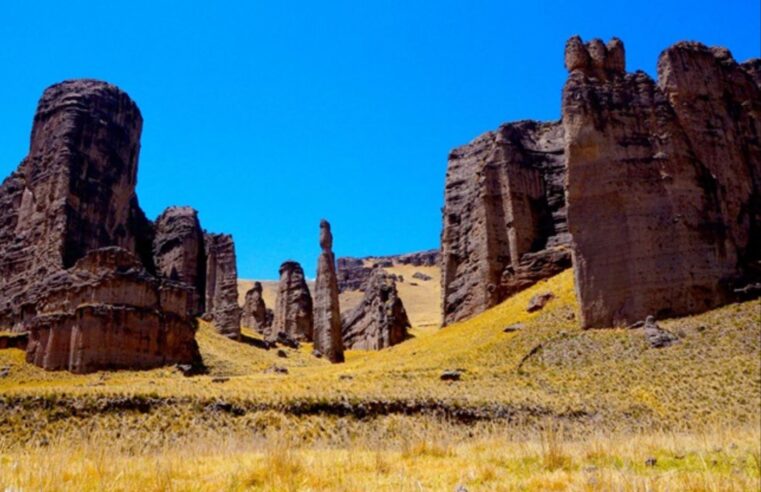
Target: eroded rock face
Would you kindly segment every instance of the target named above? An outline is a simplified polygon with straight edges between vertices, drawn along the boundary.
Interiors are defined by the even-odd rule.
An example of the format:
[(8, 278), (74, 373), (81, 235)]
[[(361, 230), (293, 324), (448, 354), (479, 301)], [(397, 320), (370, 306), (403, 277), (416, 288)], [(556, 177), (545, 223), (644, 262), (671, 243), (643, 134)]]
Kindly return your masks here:
[(195, 318), (187, 311), (193, 289), (175, 283), (158, 279), (147, 272), (140, 260), (128, 251), (118, 247), (109, 247), (91, 251), (68, 270), (60, 270), (50, 275), (38, 284), (30, 302), (34, 307), (35, 315), (23, 323), (30, 334), (27, 349), (27, 361), (49, 370), (66, 370), (76, 373), (115, 369), (143, 369), (177, 363), (196, 366), (200, 364), (200, 356), (195, 339)]
[(318, 267), (315, 285), (314, 314), (314, 345), (316, 350), (333, 363), (344, 362), (343, 347), (337, 278), (335, 267), (335, 260), (332, 250), (333, 240), (329, 222), (322, 220), (320, 224), (320, 246), (322, 251), (318, 259)]
[(205, 242), (206, 264), (207, 271), (206, 275), (205, 318), (213, 323), (216, 330), (221, 334), (234, 339), (240, 339), (241, 310), (237, 300), (237, 270), (235, 249), (232, 236), (225, 234), (210, 234), (206, 233), (204, 238)]
[(153, 251), (157, 274), (173, 281), (183, 283), (193, 289), (190, 309), (192, 314), (200, 316), (205, 310), (206, 257), (203, 232), (196, 211), (189, 207), (168, 207), (157, 219), (155, 225), (155, 234), (153, 242)]
[(342, 322), (343, 328), (343, 343), (346, 348), (369, 350), (379, 350), (400, 343), (407, 337), (407, 333), (410, 323), (402, 302), (398, 295), (394, 279), (380, 268), (376, 268), (363, 288), (364, 296), (360, 304), (350, 312), (344, 315)]
[(274, 339), (279, 333), (283, 333), (289, 338), (295, 340), (309, 341), (313, 340), (314, 328), (312, 296), (307, 285), (302, 267), (296, 261), (286, 261), (280, 267), (279, 272), (280, 276), (272, 326), (271, 335)]
[(269, 322), (265, 302), (262, 296), (262, 286), (260, 282), (255, 282), (252, 288), (246, 291), (244, 305), (242, 309), (241, 325), (251, 328), (262, 334), (264, 334), (269, 331)]
[(113, 85), (93, 80), (73, 80), (54, 85), (47, 89), (40, 100), (34, 120), (29, 153), (20, 166), (0, 187), (0, 323), (8, 328), (16, 326), (20, 315), (18, 308), (35, 288), (36, 283), (58, 270), (71, 267), (90, 250), (108, 246), (119, 246), (138, 255), (150, 272), (153, 268), (151, 254), (151, 225), (139, 207), (135, 192), (137, 162), (142, 121), (138, 108), (126, 94)]
[(606, 46), (596, 40), (585, 45), (578, 37), (570, 39), (566, 49), (566, 64), (570, 73), (563, 92), (563, 118), (568, 166), (567, 198), (569, 227), (573, 240), (576, 285), (584, 328), (629, 324), (652, 313), (659, 318), (700, 312), (728, 301), (732, 286), (753, 275), (761, 249), (757, 241), (761, 238), (761, 93), (753, 69), (757, 62), (738, 65), (724, 48), (709, 48), (698, 43), (679, 43), (662, 52), (658, 65), (658, 82), (641, 72), (625, 74), (622, 44), (616, 39)]
[(563, 126), (559, 123), (538, 123), (531, 120), (504, 125), (451, 152), (447, 169), (441, 250), (442, 280), (442, 303), (445, 325), (478, 314), (537, 281), (555, 274), (570, 266), (569, 236), (567, 230), (564, 191), (565, 164)]

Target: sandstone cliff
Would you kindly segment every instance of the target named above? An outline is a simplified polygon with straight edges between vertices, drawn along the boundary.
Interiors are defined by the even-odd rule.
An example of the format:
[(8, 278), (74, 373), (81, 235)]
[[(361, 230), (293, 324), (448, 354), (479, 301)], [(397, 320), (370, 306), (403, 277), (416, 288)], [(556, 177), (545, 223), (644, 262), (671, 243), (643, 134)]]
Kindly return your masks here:
[(515, 293), (570, 266), (569, 236), (567, 230), (564, 191), (565, 164), (563, 126), (559, 123), (537, 123), (530, 120), (504, 125), (451, 152), (447, 169), (441, 247), (443, 321), (445, 325), (477, 314), (495, 305)]
[(576, 36), (566, 45), (566, 66), (570, 73), (564, 89), (562, 105), (568, 167), (567, 195), (569, 228), (573, 238), (576, 284), (584, 328), (628, 324), (654, 314), (657, 318), (699, 312), (729, 301), (732, 289), (751, 278), (758, 267), (761, 214), (761, 94), (753, 61), (740, 67), (725, 48), (709, 48), (698, 43), (679, 43), (665, 50), (659, 58), (657, 83), (643, 72), (626, 73), (623, 44), (615, 39), (605, 45), (597, 39), (585, 44)]
[(176, 363), (200, 365), (200, 356), (195, 339), (195, 319), (188, 311), (188, 305), (194, 290), (181, 285), (158, 279), (148, 273), (136, 257), (122, 248), (110, 247), (91, 251), (71, 268), (54, 273), (37, 286), (34, 296), (35, 316), (24, 325), (31, 332), (27, 348), (27, 361), (49, 370), (68, 370), (75, 373), (85, 373), (107, 369), (141, 369)]
[(150, 225), (138, 205), (135, 191), (137, 164), (142, 118), (137, 107), (126, 94), (113, 85), (91, 80), (75, 80), (53, 85), (44, 92), (35, 114), (29, 153), (20, 166), (0, 187), (0, 323), (9, 327), (16, 326), (20, 315), (18, 310), (38, 282), (51, 273), (72, 266), (90, 250), (106, 246), (120, 246), (138, 255), (150, 271), (152, 267)]
[(246, 292), (244, 304), (242, 308), (241, 321), (241, 325), (251, 328), (262, 334), (267, 334), (270, 327), (270, 321), (268, 318), (268, 312), (262, 294), (262, 284), (259, 282), (255, 282), (252, 288)]

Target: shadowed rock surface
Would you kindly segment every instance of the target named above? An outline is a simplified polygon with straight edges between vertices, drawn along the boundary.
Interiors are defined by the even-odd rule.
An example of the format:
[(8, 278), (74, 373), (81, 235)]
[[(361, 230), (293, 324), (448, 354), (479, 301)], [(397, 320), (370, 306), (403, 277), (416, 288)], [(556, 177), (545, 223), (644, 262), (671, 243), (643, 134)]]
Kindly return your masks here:
[(495, 305), (517, 292), (570, 266), (569, 236), (567, 230), (564, 191), (565, 168), (563, 127), (559, 122), (547, 123), (522, 121), (501, 126), (497, 131), (486, 133), (469, 144), (454, 150), (450, 153), (447, 171), (441, 242), (442, 288), (442, 302), (444, 325), (466, 319)]
[(200, 356), (195, 339), (195, 319), (187, 310), (193, 290), (178, 283), (158, 279), (147, 272), (141, 262), (131, 253), (119, 247), (110, 247), (91, 251), (68, 270), (61, 270), (47, 277), (38, 287), (33, 297), (36, 314), (25, 326), (31, 332), (27, 348), (27, 360), (47, 370), (66, 370), (76, 373), (85, 373), (107, 369), (142, 369), (177, 363), (200, 366)]
[(242, 309), (241, 325), (251, 328), (262, 334), (264, 334), (269, 331), (269, 322), (266, 305), (262, 295), (262, 284), (259, 282), (255, 282), (252, 288), (246, 292), (244, 305)]
[(314, 332), (313, 305), (311, 294), (307, 285), (302, 267), (296, 261), (286, 261), (280, 267), (279, 272), (280, 276), (276, 301), (270, 336), (274, 338), (283, 332), (289, 339), (305, 341), (312, 341)]
[(363, 288), (364, 296), (360, 304), (350, 312), (344, 315), (342, 322), (343, 328), (343, 342), (345, 348), (369, 350), (379, 350), (402, 342), (407, 336), (407, 329), (411, 326), (402, 302), (398, 295), (395, 280), (381, 269), (377, 267)]
[(684, 41), (666, 49), (659, 58), (657, 83), (643, 72), (625, 73), (623, 44), (614, 38), (607, 46), (597, 39), (585, 44), (575, 36), (566, 45), (566, 65), (570, 73), (563, 92), (563, 124), (566, 137), (568, 222), (573, 239), (576, 282), (583, 327), (602, 327), (628, 324), (653, 313), (659, 318), (700, 312), (729, 301), (732, 287), (748, 281), (758, 273), (761, 235), (761, 100), (755, 61), (739, 66), (727, 50)]
[(157, 274), (168, 279), (185, 284), (193, 289), (191, 300), (190, 310), (193, 315), (201, 315), (205, 309), (206, 258), (203, 232), (200, 225), (196, 211), (189, 207), (169, 207), (158, 217), (155, 223), (155, 236), (153, 242), (153, 251)]
[(315, 286), (314, 313), (314, 348), (333, 363), (344, 362), (341, 320), (339, 302), (339, 295), (335, 265), (335, 261), (332, 249), (333, 240), (330, 225), (325, 219), (320, 222), (320, 241), (321, 253), (318, 259), (318, 265)]
[(240, 339), (240, 332), (241, 310), (237, 300), (237, 270), (235, 249), (232, 236), (225, 234), (212, 234), (206, 233), (205, 238), (206, 265), (207, 267), (205, 304), (206, 310), (204, 317), (211, 322), (219, 333), (234, 339)]
[(0, 189), (0, 325), (18, 328), (19, 308), (47, 275), (72, 266), (90, 250), (106, 246), (120, 246), (136, 254), (149, 271), (153, 271), (151, 245), (151, 225), (139, 208), (135, 190), (139, 144), (142, 122), (138, 108), (126, 94), (113, 85), (93, 80), (73, 80), (50, 86), (40, 99), (34, 120), (29, 154), (14, 173), (5, 180)]

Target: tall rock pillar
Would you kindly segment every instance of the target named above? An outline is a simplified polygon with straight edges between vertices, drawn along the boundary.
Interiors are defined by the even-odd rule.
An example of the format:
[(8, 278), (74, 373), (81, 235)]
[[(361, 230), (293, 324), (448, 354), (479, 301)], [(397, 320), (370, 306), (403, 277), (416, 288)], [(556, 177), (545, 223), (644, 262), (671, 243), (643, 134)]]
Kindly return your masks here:
[(334, 255), (332, 251), (333, 240), (330, 225), (325, 219), (320, 222), (320, 246), (323, 252), (319, 255), (315, 291), (314, 314), (314, 341), (315, 349), (321, 353), (333, 363), (343, 362), (344, 360), (340, 310), (339, 305), (339, 295)]

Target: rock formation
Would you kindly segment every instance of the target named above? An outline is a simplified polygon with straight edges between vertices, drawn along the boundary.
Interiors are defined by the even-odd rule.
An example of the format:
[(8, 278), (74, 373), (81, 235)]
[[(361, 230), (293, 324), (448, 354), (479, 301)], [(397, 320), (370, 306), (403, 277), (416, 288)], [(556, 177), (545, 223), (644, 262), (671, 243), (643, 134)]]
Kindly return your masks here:
[(153, 242), (153, 251), (157, 274), (174, 281), (183, 283), (193, 288), (190, 311), (194, 315), (201, 315), (205, 309), (206, 258), (204, 240), (204, 236), (195, 210), (189, 207), (169, 207), (157, 219), (155, 225), (155, 234)]
[(25, 326), (30, 333), (27, 349), (27, 361), (49, 370), (68, 370), (75, 373), (85, 373), (106, 369), (139, 369), (177, 363), (198, 366), (201, 360), (195, 338), (195, 319), (188, 311), (189, 301), (194, 292), (190, 288), (154, 277), (147, 272), (140, 260), (126, 250), (118, 247), (108, 247), (91, 251), (71, 268), (53, 273), (37, 286), (33, 298), (36, 314)]
[(286, 261), (280, 266), (279, 271), (280, 276), (276, 301), (270, 336), (274, 338), (280, 333), (284, 333), (288, 337), (294, 340), (312, 341), (314, 325), (313, 318), (313, 306), (312, 297), (306, 282), (303, 270), (299, 263), (292, 261)]
[(30, 151), (19, 167), (0, 187), (0, 326), (18, 329), (19, 309), (39, 282), (49, 274), (72, 266), (90, 250), (106, 246), (120, 246), (138, 255), (150, 272), (152, 268), (151, 247), (151, 227), (138, 205), (135, 190), (138, 152), (142, 121), (138, 108), (124, 92), (109, 84), (91, 80), (73, 80), (54, 85), (47, 89), (39, 102), (32, 130)]
[[(262, 286), (260, 282), (255, 282), (252, 288), (246, 292), (244, 305), (242, 309), (241, 321), (241, 325), (251, 328), (262, 334), (266, 334), (269, 330), (269, 323), (266, 306), (262, 294)], [(311, 312), (311, 301), (310, 303), (310, 314)]]
[(338, 289), (334, 255), (332, 251), (333, 240), (330, 225), (325, 219), (320, 222), (320, 246), (322, 251), (318, 259), (318, 264), (315, 288), (314, 317), (314, 348), (333, 363), (344, 361)]
[(677, 43), (659, 56), (657, 83), (643, 72), (626, 74), (623, 44), (614, 38), (607, 46), (597, 39), (585, 44), (575, 36), (566, 45), (566, 66), (570, 73), (563, 92), (563, 122), (568, 169), (567, 192), (569, 230), (572, 234), (577, 293), (581, 306), (581, 320), (584, 327), (622, 326), (653, 313), (659, 318), (699, 312), (719, 305), (729, 300), (732, 288), (758, 273), (761, 235), (761, 101), (755, 61), (739, 66), (726, 49), (706, 47), (698, 43)]
[(210, 234), (206, 233), (205, 240), (206, 266), (207, 268), (206, 281), (205, 311), (204, 318), (211, 322), (219, 333), (233, 339), (240, 339), (240, 332), (241, 310), (237, 300), (237, 272), (235, 247), (231, 236), (226, 234)]
[(442, 291), (442, 306), (445, 325), (477, 314), (538, 281), (553, 275), (570, 266), (569, 236), (567, 230), (564, 191), (565, 164), (563, 126), (559, 123), (538, 123), (531, 120), (502, 125), (497, 131), (484, 134), (469, 144), (450, 152), (447, 172), (441, 241)]
[(369, 350), (379, 350), (402, 342), (407, 336), (407, 329), (411, 326), (401, 299), (398, 297), (395, 280), (380, 268), (376, 268), (363, 288), (364, 296), (360, 304), (351, 311), (343, 316), (342, 323), (343, 343), (346, 348)]
[(391, 267), (399, 265), (428, 266), (434, 266), (438, 265), (439, 259), (439, 250), (428, 250), (424, 251), (397, 255), (359, 258), (347, 257), (342, 257), (337, 259), (337, 272), (339, 291), (342, 292), (349, 290), (361, 290), (369, 279), (375, 267)]

